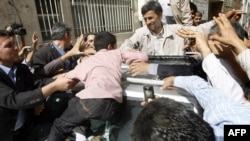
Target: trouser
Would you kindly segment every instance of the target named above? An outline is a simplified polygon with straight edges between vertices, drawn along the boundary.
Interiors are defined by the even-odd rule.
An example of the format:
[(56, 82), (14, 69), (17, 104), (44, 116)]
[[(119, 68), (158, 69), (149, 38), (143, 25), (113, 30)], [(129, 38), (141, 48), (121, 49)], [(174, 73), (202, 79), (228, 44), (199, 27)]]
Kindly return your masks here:
[(80, 126), (82, 125), (90, 119), (96, 119), (105, 120), (103, 121), (111, 120), (115, 115), (118, 112), (120, 105), (116, 100), (112, 99), (79, 99), (78, 97), (74, 97), (69, 101), (68, 106), (68, 107), (60, 117), (55, 120), (50, 132), (48, 139), (48, 141), (62, 141), (66, 138), (67, 134), (71, 132), (74, 127)]

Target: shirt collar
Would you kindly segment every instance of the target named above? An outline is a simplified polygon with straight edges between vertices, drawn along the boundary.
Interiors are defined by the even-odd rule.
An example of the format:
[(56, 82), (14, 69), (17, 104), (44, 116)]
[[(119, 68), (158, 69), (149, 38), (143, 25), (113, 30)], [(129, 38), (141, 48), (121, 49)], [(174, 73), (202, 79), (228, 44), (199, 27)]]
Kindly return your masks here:
[(65, 51), (60, 48), (53, 42), (52, 41), (52, 46), (58, 51), (60, 55), (64, 55), (65, 53)]
[[(0, 68), (8, 75), (11, 69), (12, 68), (7, 67), (3, 65), (0, 65)], [(17, 69), (15, 65), (13, 66), (14, 68), (13, 67), (14, 71), (15, 72), (16, 72), (16, 68)]]

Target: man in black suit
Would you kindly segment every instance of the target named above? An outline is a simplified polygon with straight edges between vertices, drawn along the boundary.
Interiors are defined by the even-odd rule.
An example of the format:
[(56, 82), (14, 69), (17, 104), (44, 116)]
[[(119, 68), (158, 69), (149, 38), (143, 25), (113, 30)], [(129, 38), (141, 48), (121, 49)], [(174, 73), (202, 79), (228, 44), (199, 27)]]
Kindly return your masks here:
[(0, 92), (1, 90), (0, 97), (0, 140), (7, 141), (12, 141), (21, 140), (25, 141), (27, 137), (30, 133), (31, 125), (32, 127), (31, 120), (33, 115), (34, 115), (32, 107), (33, 108), (40, 105), (42, 101), (56, 91), (60, 90), (64, 91), (72, 87), (75, 83), (73, 80), (67, 79), (63, 77), (59, 77), (54, 81), (42, 87), (38, 88), (36, 87), (40, 84), (44, 85), (46, 82), (42, 80), (37, 83), (34, 81), (33, 76), (29, 69), (26, 65), (17, 63), (19, 59), (18, 51), (18, 47), (14, 43), (13, 36), (8, 34), (5, 30), (0, 30)]
[(83, 55), (83, 52), (80, 52), (80, 46), (75, 47), (72, 47), (71, 42), (71, 28), (67, 25), (65, 23), (59, 22), (54, 24), (51, 30), (51, 35), (52, 41), (42, 48), (36, 52), (33, 58), (33, 61), (34, 73), (37, 79), (49, 78), (54, 77), (67, 71), (72, 69), (76, 66), (78, 57), (79, 55)]
[[(65, 74), (68, 71), (73, 69), (77, 65), (77, 61), (80, 57), (80, 56), (94, 53), (95, 51), (93, 48), (92, 52), (85, 53), (84, 42), (82, 44), (75, 46), (71, 46), (71, 28), (66, 24), (62, 22), (58, 22), (53, 25), (51, 32), (51, 37), (52, 41), (36, 52), (33, 57), (33, 64), (35, 80), (46, 79), (54, 79)], [(42, 124), (42, 129), (47, 132), (42, 134), (49, 134), (48, 126), (50, 127), (53, 123), (54, 119), (60, 116), (64, 111), (67, 107), (68, 103), (68, 100), (74, 96), (74, 92), (65, 92), (59, 91), (61, 92), (56, 92), (50, 97), (46, 99), (45, 105), (45, 109), (41, 113), (37, 119), (37, 124)], [(83, 86), (82, 84), (82, 88), (84, 88)], [(45, 126), (45, 122), (47, 126)], [(41, 129), (37, 129), (40, 131)], [(78, 38), (83, 39), (84, 38)]]
[[(80, 46), (76, 46), (72, 47), (71, 42), (71, 28), (66, 24), (62, 22), (59, 22), (54, 24), (51, 30), (51, 35), (52, 41), (39, 50), (34, 54), (33, 59), (34, 74), (36, 80), (45, 79), (57, 78), (57, 77), (62, 75), (66, 72), (74, 68), (77, 64), (77, 60), (79, 57), (79, 55), (83, 55), (83, 52), (80, 52)], [(43, 122), (52, 121), (57, 117), (60, 116), (67, 106), (68, 100), (74, 96), (73, 92), (66, 95), (61, 95), (61, 93), (65, 93), (67, 92), (56, 92), (54, 95), (47, 99), (44, 110), (41, 114), (39, 120)]]

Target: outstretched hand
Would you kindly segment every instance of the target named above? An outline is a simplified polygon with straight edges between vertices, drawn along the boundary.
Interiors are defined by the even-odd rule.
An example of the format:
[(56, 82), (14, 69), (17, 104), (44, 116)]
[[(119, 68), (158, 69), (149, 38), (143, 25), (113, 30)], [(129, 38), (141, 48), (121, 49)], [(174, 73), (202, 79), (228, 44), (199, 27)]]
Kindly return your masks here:
[(203, 58), (209, 54), (211, 53), (210, 49), (208, 45), (208, 42), (207, 35), (203, 33), (191, 30), (192, 29), (181, 29), (177, 31), (177, 35), (179, 35), (181, 37), (186, 38), (190, 38), (195, 39), (195, 45), (190, 46), (186, 45), (183, 49), (190, 48), (193, 50), (198, 51), (202, 54)]
[(235, 31), (230, 22), (224, 14), (219, 14), (219, 16), (218, 18), (214, 17), (213, 18), (215, 22), (216, 22), (220, 29), (220, 35), (217, 34), (211, 35), (210, 39), (212, 40), (216, 40), (225, 44), (230, 45), (237, 54), (238, 54), (243, 50), (247, 48), (244, 44), (244, 43), (238, 36)]
[(168, 89), (173, 89), (174, 87), (174, 81), (176, 77), (177, 76), (168, 76), (170, 77), (166, 77), (164, 80), (164, 82), (162, 86), (161, 85), (161, 90)]
[(37, 32), (34, 31), (32, 37), (32, 43), (34, 47), (37, 45), (39, 37)]
[(131, 72), (132, 76), (141, 75), (149, 73), (148, 72), (149, 64), (146, 62), (133, 62), (133, 63), (129, 65), (129, 71)]
[(80, 51), (81, 45), (84, 44), (84, 40), (82, 39), (84, 39), (84, 35), (82, 33), (81, 36), (77, 38), (77, 40), (75, 44), (71, 50), (69, 51), (73, 54), (71, 55), (84, 55), (84, 53)]
[(242, 14), (245, 14), (245, 12), (241, 10), (237, 10), (233, 9), (234, 10), (229, 11), (226, 13), (225, 14), (226, 18), (233, 21), (238, 21), (241, 17)]

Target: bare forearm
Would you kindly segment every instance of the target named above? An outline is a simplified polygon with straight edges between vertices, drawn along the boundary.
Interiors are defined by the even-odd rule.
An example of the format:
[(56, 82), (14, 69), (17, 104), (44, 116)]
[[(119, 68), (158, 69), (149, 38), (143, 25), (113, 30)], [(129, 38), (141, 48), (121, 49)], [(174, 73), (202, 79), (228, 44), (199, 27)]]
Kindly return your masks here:
[(68, 58), (69, 59), (72, 55), (73, 57), (73, 53), (70, 51), (67, 52), (67, 53), (62, 56), (61, 55), (61, 60), (64, 62), (66, 62)]

